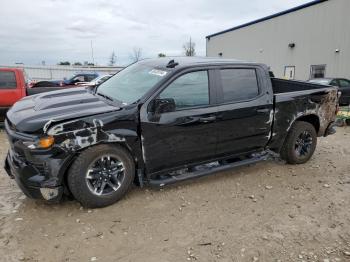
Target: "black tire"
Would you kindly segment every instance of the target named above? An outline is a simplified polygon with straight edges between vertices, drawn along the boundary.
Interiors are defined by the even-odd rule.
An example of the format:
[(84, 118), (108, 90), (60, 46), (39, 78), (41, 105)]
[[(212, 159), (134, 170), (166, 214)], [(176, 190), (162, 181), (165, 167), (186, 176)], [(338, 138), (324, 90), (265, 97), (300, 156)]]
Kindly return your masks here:
[[(317, 134), (314, 126), (308, 122), (300, 121), (296, 121), (290, 129), (288, 133), (281, 151), (281, 158), (290, 164), (302, 164), (307, 162), (312, 156), (316, 148), (317, 142)], [(305, 143), (300, 143), (301, 139), (303, 141), (305, 136)], [(304, 144), (301, 146), (300, 148), (300, 144)]]
[[(84, 207), (95, 208), (104, 207), (112, 204), (118, 201), (126, 194), (134, 180), (135, 174), (135, 167), (134, 162), (128, 151), (121, 146), (117, 145), (99, 145), (90, 148), (82, 152), (73, 163), (68, 173), (68, 184), (69, 188), (76, 200), (80, 202)], [(112, 187), (105, 184), (106, 188), (110, 187), (110, 192), (105, 194), (97, 195), (93, 190), (94, 184), (88, 181), (91, 168), (95, 170), (95, 166), (91, 167), (94, 163), (104, 163), (103, 156), (110, 156), (117, 159), (122, 163), (123, 176), (120, 182), (118, 178), (118, 188), (112, 190)], [(95, 176), (101, 176), (101, 172), (93, 171), (99, 174), (92, 173)], [(93, 182), (101, 183), (97, 178)], [(111, 167), (111, 161), (108, 157), (109, 164)], [(103, 189), (99, 191), (103, 191)]]

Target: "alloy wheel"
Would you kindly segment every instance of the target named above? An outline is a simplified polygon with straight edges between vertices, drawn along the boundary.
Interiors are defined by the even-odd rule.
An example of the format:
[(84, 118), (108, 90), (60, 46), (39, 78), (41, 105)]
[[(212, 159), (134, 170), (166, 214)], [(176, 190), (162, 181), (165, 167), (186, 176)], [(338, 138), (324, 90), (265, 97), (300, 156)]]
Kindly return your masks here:
[(312, 146), (313, 141), (312, 136), (308, 131), (303, 131), (299, 136), (296, 141), (295, 146), (295, 150), (298, 157), (303, 157), (309, 154)]
[(122, 183), (125, 176), (124, 171), (125, 173), (124, 165), (117, 157), (110, 155), (105, 155), (93, 161), (93, 162), (89, 167), (87, 171), (85, 179), (89, 189), (94, 194), (100, 196), (107, 195), (111, 194), (119, 189)]

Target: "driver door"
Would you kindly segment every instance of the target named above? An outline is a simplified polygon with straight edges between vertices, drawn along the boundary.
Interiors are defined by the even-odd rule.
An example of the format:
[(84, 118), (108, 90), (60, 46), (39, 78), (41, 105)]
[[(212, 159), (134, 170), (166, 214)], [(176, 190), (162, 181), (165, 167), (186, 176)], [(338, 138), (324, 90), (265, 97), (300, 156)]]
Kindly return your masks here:
[(148, 173), (153, 173), (170, 169), (184, 166), (191, 163), (205, 161), (215, 156), (216, 152), (216, 138), (217, 132), (215, 126), (216, 117), (215, 96), (215, 90), (211, 80), (212, 72), (208, 70), (195, 71), (185, 72), (171, 80), (164, 89), (152, 98), (151, 104), (156, 99), (161, 99), (174, 101), (175, 105), (170, 112), (157, 113), (151, 112), (150, 107), (145, 104), (141, 111), (141, 125), (145, 163)]

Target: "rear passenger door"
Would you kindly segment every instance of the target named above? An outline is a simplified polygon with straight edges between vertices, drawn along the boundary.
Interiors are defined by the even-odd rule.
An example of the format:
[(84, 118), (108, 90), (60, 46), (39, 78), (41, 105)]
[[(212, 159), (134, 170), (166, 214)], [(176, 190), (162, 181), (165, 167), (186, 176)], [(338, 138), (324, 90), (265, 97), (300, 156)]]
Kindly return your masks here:
[(270, 134), (273, 118), (273, 95), (267, 89), (267, 77), (264, 72), (263, 68), (245, 66), (247, 67), (229, 67), (221, 68), (216, 70), (216, 76), (218, 84), (218, 91), (217, 124), (216, 122), (218, 132), (217, 151), (218, 156), (225, 156), (263, 149), (267, 144), (271, 134)]

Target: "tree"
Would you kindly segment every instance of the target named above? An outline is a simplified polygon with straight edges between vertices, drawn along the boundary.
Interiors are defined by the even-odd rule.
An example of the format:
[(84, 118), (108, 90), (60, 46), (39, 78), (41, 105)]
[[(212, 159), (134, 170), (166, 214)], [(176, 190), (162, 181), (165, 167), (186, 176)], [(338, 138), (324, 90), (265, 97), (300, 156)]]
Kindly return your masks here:
[(96, 64), (86, 61), (84, 61), (84, 66), (93, 66)]
[(76, 62), (72, 65), (77, 66), (82, 66), (82, 63), (80, 62)]
[(62, 61), (57, 64), (59, 65), (70, 65), (70, 62), (68, 61)]
[(184, 52), (186, 56), (195, 56), (196, 52), (195, 54), (195, 43), (193, 42), (192, 41), (190, 37), (190, 41), (184, 44), (183, 46)]
[(160, 53), (159, 52), (158, 57), (166, 57), (166, 54), (162, 53)]
[(110, 63), (109, 64), (110, 66), (114, 66), (116, 62), (116, 56), (114, 51), (113, 51), (110, 57)]
[(132, 52), (130, 56), (130, 58), (134, 61), (132, 62), (137, 62), (137, 61), (141, 60), (142, 54), (142, 49), (140, 48), (134, 47)]

